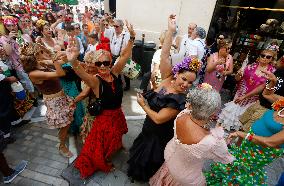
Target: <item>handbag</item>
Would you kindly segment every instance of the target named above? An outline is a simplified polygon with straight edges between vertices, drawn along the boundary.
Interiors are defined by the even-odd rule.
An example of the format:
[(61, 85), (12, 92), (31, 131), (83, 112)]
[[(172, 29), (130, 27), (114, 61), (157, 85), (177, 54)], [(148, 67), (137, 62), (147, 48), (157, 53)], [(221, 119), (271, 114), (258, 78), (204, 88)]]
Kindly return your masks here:
[[(129, 58), (126, 63), (122, 71), (122, 74), (127, 77), (131, 79), (134, 79), (138, 77), (141, 72), (141, 67), (140, 65)], [(119, 58), (117, 58), (116, 63), (118, 62)]]
[(99, 80), (100, 84), (99, 97), (98, 99), (94, 93), (95, 99), (95, 101), (93, 102), (91, 102), (91, 96), (89, 96), (88, 106), (87, 107), (88, 111), (91, 116), (96, 116), (102, 113), (103, 109), (101, 103), (101, 98), (100, 98), (103, 91), (103, 88), (100, 77), (98, 76), (97, 76)]

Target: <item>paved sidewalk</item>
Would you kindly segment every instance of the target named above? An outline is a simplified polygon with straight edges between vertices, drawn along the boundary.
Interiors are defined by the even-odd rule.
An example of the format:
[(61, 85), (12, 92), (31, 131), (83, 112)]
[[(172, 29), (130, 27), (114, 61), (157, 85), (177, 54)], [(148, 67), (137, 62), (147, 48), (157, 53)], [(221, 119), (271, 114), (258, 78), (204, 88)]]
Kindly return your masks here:
[[(50, 130), (45, 128), (45, 122), (37, 122), (39, 123), (30, 124), (30, 123), (14, 131), (15, 135), (17, 139), (15, 143), (8, 145), (4, 152), (8, 162), (13, 167), (22, 160), (28, 160), (28, 165), (25, 171), (20, 174), (10, 185), (33, 186), (31, 185), (38, 186), (50, 185), (65, 186), (69, 186), (68, 182), (63, 179), (60, 175), (63, 169), (68, 166), (68, 159), (64, 158), (59, 154), (56, 146), (58, 143), (57, 134), (57, 130)], [(2, 178), (1, 181), (2, 184)]]

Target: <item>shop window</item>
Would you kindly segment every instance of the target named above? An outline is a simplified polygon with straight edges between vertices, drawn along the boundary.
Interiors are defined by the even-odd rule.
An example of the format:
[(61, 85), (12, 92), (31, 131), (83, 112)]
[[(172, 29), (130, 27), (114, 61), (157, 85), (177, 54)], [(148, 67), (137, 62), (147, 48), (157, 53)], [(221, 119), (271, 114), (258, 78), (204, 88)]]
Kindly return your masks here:
[(234, 57), (236, 62), (236, 70), (240, 67), (244, 57), (249, 53), (249, 62), (254, 62), (260, 51), (261, 50), (266, 48), (274, 42), (279, 48), (278, 57), (281, 57), (284, 53), (284, 0), (217, 0), (216, 6), (214, 12), (211, 22), (208, 34), (208, 37), (213, 37), (217, 38), (219, 35), (223, 35), (227, 38), (231, 39), (232, 43), (232, 48), (231, 53)]

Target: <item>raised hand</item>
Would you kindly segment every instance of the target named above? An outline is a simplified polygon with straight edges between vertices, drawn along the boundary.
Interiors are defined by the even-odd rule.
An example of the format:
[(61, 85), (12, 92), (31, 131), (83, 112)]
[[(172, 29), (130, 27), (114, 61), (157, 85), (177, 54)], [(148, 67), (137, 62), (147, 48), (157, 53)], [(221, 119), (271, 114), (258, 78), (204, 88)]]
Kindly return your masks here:
[(77, 47), (70, 45), (68, 45), (68, 47), (66, 51), (66, 53), (68, 61), (72, 63), (72, 62), (76, 61), (76, 60), (79, 55), (79, 51)]
[(266, 70), (262, 70), (260, 71), (265, 74), (265, 77), (268, 78), (266, 79), (275, 83), (277, 82), (277, 77), (271, 72)]
[(169, 31), (174, 32), (176, 31), (176, 15), (172, 14), (171, 14), (168, 19), (168, 29)]
[(133, 28), (133, 25), (127, 22), (129, 21), (125, 20), (127, 28), (129, 32), (131, 37), (135, 37), (136, 34)]

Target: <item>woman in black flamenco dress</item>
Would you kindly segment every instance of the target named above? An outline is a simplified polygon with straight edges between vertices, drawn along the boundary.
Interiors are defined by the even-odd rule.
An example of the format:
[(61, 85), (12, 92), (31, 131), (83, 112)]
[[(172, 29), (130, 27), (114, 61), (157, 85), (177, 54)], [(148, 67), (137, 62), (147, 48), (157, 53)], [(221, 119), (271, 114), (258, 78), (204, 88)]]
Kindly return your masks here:
[(186, 92), (196, 78), (196, 73), (200, 65), (197, 60), (190, 58), (186, 58), (180, 63), (176, 65), (172, 68), (169, 58), (171, 44), (172, 42), (172, 35), (176, 28), (171, 17), (169, 20), (169, 27), (162, 49), (160, 68), (162, 79), (160, 86), (155, 90), (151, 90), (143, 94), (137, 94), (137, 100), (139, 104), (147, 114), (146, 118), (143, 125), (142, 131), (135, 140), (130, 150), (130, 156), (128, 162), (128, 175), (133, 180), (147, 182), (156, 172), (164, 162), (164, 150), (166, 145), (173, 136), (174, 132), (173, 130), (174, 120), (179, 112), (185, 108), (185, 102)]

